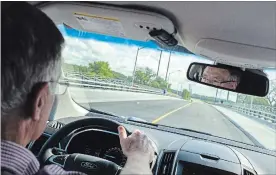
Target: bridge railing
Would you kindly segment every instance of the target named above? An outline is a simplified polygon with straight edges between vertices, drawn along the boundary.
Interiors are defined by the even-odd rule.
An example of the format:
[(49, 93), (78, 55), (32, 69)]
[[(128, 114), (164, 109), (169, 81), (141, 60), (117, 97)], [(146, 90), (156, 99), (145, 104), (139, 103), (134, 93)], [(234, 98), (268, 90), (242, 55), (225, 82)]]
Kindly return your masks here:
[(245, 108), (254, 109), (256, 110), (265, 112), (270, 113), (276, 114), (276, 107), (271, 106), (259, 105), (254, 105), (254, 103), (251, 107), (251, 104), (243, 103), (237, 103), (236, 106), (240, 106)]
[(212, 104), (217, 105), (229, 108), (237, 112), (251, 117), (255, 117), (266, 121), (267, 122), (271, 123), (276, 126), (276, 112), (275, 107), (258, 105), (255, 105), (251, 107), (249, 103), (249, 105), (247, 105), (236, 103), (214, 103)]
[(89, 76), (82, 74), (74, 72), (66, 72), (65, 71), (63, 80), (67, 81), (70, 85), (70, 86), (83, 87), (94, 89), (102, 89), (109, 90), (126, 91), (144, 93), (149, 93), (154, 94), (171, 96), (181, 98), (175, 94), (169, 93), (164, 93), (164, 90), (147, 86), (134, 84), (133, 87), (131, 83), (123, 80), (113, 79), (103, 78), (99, 76)]

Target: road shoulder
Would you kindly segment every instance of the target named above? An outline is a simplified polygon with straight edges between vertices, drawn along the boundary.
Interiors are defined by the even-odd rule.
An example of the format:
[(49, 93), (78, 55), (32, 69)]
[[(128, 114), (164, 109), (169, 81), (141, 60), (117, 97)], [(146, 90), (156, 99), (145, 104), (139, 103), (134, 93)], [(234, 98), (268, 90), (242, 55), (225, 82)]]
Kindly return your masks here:
[(257, 146), (262, 146), (268, 149), (276, 150), (276, 132), (270, 128), (247, 117), (233, 111), (225, 108), (223, 107), (212, 105), (212, 106), (225, 116), (232, 123), (248, 136), (248, 138), (252, 140)]

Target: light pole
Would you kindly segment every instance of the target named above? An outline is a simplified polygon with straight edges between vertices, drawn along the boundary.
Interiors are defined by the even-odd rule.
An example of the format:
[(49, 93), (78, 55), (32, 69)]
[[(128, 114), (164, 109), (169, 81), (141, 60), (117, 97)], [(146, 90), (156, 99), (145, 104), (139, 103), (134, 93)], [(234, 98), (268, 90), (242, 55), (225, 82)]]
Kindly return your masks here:
[(132, 87), (134, 85), (135, 75), (137, 62), (139, 51), (144, 48), (146, 47), (140, 47), (142, 48), (138, 48), (137, 51), (135, 61), (133, 72), (132, 79)]
[(160, 66), (162, 56), (162, 52), (163, 52), (161, 49), (160, 53), (159, 62), (158, 62), (157, 75), (156, 77), (158, 77)]
[(182, 84), (180, 83), (178, 83), (177, 91), (177, 95), (179, 95), (179, 91), (181, 94)]
[(171, 74), (178, 72), (182, 71), (181, 70), (178, 70), (171, 72), (168, 74), (167, 81), (167, 88), (168, 90), (169, 83), (169, 79)]
[(167, 68), (165, 80), (166, 82), (168, 78), (168, 73), (170, 64), (171, 56), (171, 51), (170, 51), (168, 63)]
[(252, 109), (253, 105), (253, 99), (254, 101), (252, 94), (251, 97), (250, 109)]

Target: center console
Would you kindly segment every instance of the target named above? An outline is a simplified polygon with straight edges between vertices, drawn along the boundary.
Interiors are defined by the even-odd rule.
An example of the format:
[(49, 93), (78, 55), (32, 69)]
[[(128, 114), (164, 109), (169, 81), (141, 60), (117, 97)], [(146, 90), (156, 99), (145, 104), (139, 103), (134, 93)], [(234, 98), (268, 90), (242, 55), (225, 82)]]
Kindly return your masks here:
[(177, 150), (164, 150), (160, 156), (157, 164), (157, 168), (156, 175), (169, 175), (173, 174), (180, 175), (254, 175), (256, 174), (253, 168), (246, 158), (241, 154), (237, 154), (237, 152), (229, 147), (222, 145), (210, 142), (199, 140), (189, 140), (181, 146), (181, 148)]

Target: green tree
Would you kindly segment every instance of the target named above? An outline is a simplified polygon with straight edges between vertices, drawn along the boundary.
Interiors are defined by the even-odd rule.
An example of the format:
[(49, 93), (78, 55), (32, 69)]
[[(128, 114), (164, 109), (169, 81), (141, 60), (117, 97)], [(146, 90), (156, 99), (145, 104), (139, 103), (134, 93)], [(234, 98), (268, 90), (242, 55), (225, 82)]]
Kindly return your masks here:
[(153, 80), (150, 84), (152, 87), (163, 89), (167, 89), (167, 88), (169, 84), (162, 78), (158, 76), (159, 77), (155, 77), (157, 78)]
[(184, 89), (182, 93), (182, 95), (183, 99), (188, 100), (191, 98), (190, 92), (186, 89)]
[(135, 83), (142, 84), (144, 85), (147, 84), (148, 80), (144, 71), (142, 70), (138, 70), (136, 71), (135, 72)]
[(75, 72), (84, 73), (88, 71), (88, 70), (87, 66), (84, 66), (72, 64), (64, 63), (62, 67), (65, 72)]
[(109, 64), (108, 62), (100, 61), (96, 61), (92, 63), (89, 63), (88, 70), (89, 70), (89, 74), (93, 76), (94, 75), (96, 75), (107, 78), (113, 78), (114, 76), (112, 71), (110, 67), (109, 68)]
[(147, 67), (145, 68), (141, 68), (135, 71), (135, 83), (139, 84), (146, 85), (157, 88), (162, 89), (167, 89), (167, 87), (170, 87), (170, 84), (169, 84), (162, 78), (158, 76), (156, 76), (155, 72), (151, 69)]
[(100, 61), (96, 61), (92, 63), (89, 63), (88, 67), (74, 64), (70, 64), (66, 63), (62, 65), (64, 66), (62, 67), (65, 72), (76, 72), (80, 73), (87, 74), (90, 76), (94, 76), (96, 75), (107, 78), (128, 78), (122, 74), (111, 70), (111, 69), (108, 62)]
[(127, 80), (128, 77), (121, 73), (114, 71), (112, 71), (112, 72), (114, 76), (114, 78), (123, 80)]
[(154, 77), (156, 76), (154, 72), (150, 68), (146, 67), (147, 68), (141, 68), (135, 71), (135, 83), (146, 85), (149, 85), (151, 81), (153, 78)]

